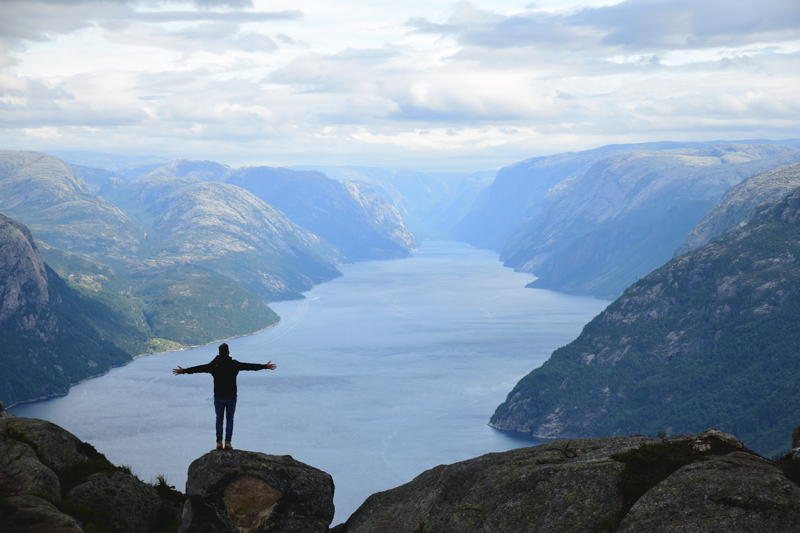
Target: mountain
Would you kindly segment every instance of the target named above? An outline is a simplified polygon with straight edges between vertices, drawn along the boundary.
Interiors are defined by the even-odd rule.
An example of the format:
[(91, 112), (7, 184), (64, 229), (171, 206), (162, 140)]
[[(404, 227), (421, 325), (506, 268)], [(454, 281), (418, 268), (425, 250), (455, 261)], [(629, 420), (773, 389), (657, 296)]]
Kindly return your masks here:
[[(105, 372), (110, 368), (131, 361), (131, 354), (114, 344), (113, 340), (124, 340), (123, 344), (143, 347), (145, 339), (135, 327), (128, 324), (116, 313), (103, 303), (86, 298), (71, 288), (45, 264), (29, 229), (16, 220), (0, 215), (0, 336), (3, 340), (3, 349), (0, 353), (0, 401), (8, 405), (55, 395), (66, 394), (70, 385)], [(114, 331), (114, 338), (104, 338), (99, 331)]]
[(85, 182), (89, 187), (91, 193), (97, 195), (110, 180), (122, 180), (123, 183), (128, 181), (127, 179), (114, 172), (108, 170), (83, 166), (82, 165), (70, 164), (71, 170)]
[(58, 158), (37, 152), (0, 151), (0, 211), (25, 223), (37, 237), (64, 250), (92, 254), (113, 262), (142, 252), (142, 235), (139, 229), (123, 212), (110, 203), (94, 195), (84, 181), (74, 173), (68, 164)]
[[(232, 171), (225, 179), (226, 183), (245, 189), (270, 205), (280, 210), (295, 223), (315, 233), (339, 249), (352, 261), (376, 259), (397, 259), (411, 256), (408, 250), (391, 239), (397, 227), (385, 228), (372, 219), (367, 209), (343, 184), (315, 171), (297, 171), (283, 168), (261, 167), (244, 167)], [(400, 222), (397, 214), (394, 224)], [(411, 236), (408, 241), (415, 241)]]
[(315, 285), (342, 275), (331, 263), (317, 252), (328, 249), (330, 256), (336, 257), (336, 251), (314, 235), (295, 225), (278, 210), (246, 191), (233, 185), (210, 182), (199, 182), (181, 187), (145, 206), (144, 213), (150, 217), (148, 226), (155, 234), (151, 258), (139, 262), (134, 268), (138, 272), (175, 265), (192, 264), (213, 271), (236, 282), (268, 301), (303, 297), (300, 293), (309, 290)]
[(760, 203), (778, 200), (800, 185), (800, 164), (783, 166), (754, 174), (741, 183), (730, 188), (725, 194), (701, 220), (686, 238), (680, 248), (676, 252), (677, 256), (707, 244), (720, 235), (733, 228), (744, 226), (747, 222), (753, 209)]
[(317, 170), (340, 182), (354, 182), (367, 183), (396, 208), (406, 226), (416, 235), (424, 239), (447, 239), (451, 228), (466, 215), (480, 193), (490, 185), (496, 175), (496, 171), (480, 171), (469, 174), (453, 172), (424, 172), (405, 170), (394, 172), (382, 168), (358, 166), (321, 166), (306, 165), (289, 167), (295, 170)]
[(494, 181), (481, 201), (475, 203), (465, 217), (453, 226), (449, 237), (483, 248), (491, 249), (500, 252), (519, 224), (539, 216), (556, 200), (569, 191), (572, 185), (579, 178), (598, 160), (618, 153), (639, 150), (663, 150), (698, 146), (703, 143), (674, 143), (663, 142), (623, 145), (609, 145), (591, 150), (531, 158), (508, 166), (499, 170)]
[(506, 265), (524, 272), (533, 272), (538, 278), (530, 286), (609, 298), (617, 296), (635, 280), (667, 261), (702, 217), (727, 190), (749, 174), (800, 160), (800, 150), (791, 147), (772, 145), (727, 144), (701, 150), (689, 149), (623, 152), (597, 161), (546, 209), (537, 216), (518, 226), (503, 247), (501, 258)]
[(94, 169), (103, 169), (124, 177), (127, 181), (134, 180), (152, 170), (169, 162), (169, 160), (155, 156), (128, 156), (89, 151), (78, 151), (57, 150), (49, 151), (49, 155), (57, 157), (71, 164)]
[(800, 252), (800, 189), (796, 189), (782, 201), (759, 205), (746, 226), (730, 231), (709, 244), (671, 260), (630, 287), (584, 328), (577, 340), (555, 351), (546, 363), (522, 378), (490, 420), (493, 427), (552, 439), (639, 433), (652, 434), (661, 429), (669, 433), (690, 432), (707, 426), (733, 430), (748, 446), (769, 457), (787, 448), (786, 436), (796, 424), (795, 410), (800, 401), (800, 329), (796, 328), (800, 317), (800, 264), (795, 260)]

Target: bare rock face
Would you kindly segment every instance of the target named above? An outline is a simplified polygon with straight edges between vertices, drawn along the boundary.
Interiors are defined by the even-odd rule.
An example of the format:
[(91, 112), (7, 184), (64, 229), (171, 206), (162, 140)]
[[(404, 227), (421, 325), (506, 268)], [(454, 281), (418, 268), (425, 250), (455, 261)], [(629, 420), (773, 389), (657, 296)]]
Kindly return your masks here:
[(257, 532), (305, 533), (326, 531), (334, 515), (333, 497), (334, 487), (332, 477), (326, 473), (299, 462), (288, 456), (272, 456), (261, 453), (235, 450), (209, 453), (194, 461), (189, 468), (186, 490), (188, 499), (185, 505), (180, 533)]
[(157, 521), (161, 508), (162, 502), (155, 489), (133, 476), (124, 472), (114, 471), (90, 475), (86, 482), (75, 487), (68, 492), (67, 499), (72, 502), (95, 510), (98, 522), (107, 530), (122, 533), (138, 533), (151, 530)]
[[(737, 438), (714, 429), (702, 433), (674, 436), (662, 440), (638, 435), (606, 438), (553, 441), (543, 445), (487, 455), (475, 459), (431, 469), (404, 486), (370, 496), (346, 522), (333, 528), (331, 533), (474, 533), (643, 532), (733, 532), (758, 531), (783, 532), (796, 531), (800, 518), (800, 487), (788, 479), (780, 467), (746, 449)], [(682, 454), (685, 460), (663, 471), (663, 467)]]
[(721, 457), (714, 457), (685, 466), (654, 487), (638, 500), (621, 523), (618, 533), (651, 532), (707, 532), (724, 531), (730, 533), (761, 531), (776, 533), (796, 532), (800, 523), (800, 488), (785, 477), (782, 471), (771, 462), (749, 453), (735, 452)]
[(641, 436), (626, 436), (602, 439), (587, 439), (556, 441), (539, 446), (485, 455), (471, 460), (435, 468), (425, 472), (407, 484), (391, 490), (374, 494), (341, 526), (336, 529), (337, 533), (410, 533), (417, 531), (434, 531), (440, 533), (547, 532), (604, 532), (622, 509), (623, 499), (618, 485), (624, 464), (611, 459), (612, 455), (624, 452), (657, 439)]
[[(110, 531), (140, 533), (155, 530), (162, 507), (161, 499), (155, 489), (130, 474), (118, 470), (91, 446), (55, 424), (39, 419), (9, 417), (0, 419), (0, 532), (55, 532)], [(81, 517), (68, 516), (82, 507), (89, 514)], [(62, 512), (65, 502), (68, 511)], [(66, 502), (62, 497), (66, 491)]]

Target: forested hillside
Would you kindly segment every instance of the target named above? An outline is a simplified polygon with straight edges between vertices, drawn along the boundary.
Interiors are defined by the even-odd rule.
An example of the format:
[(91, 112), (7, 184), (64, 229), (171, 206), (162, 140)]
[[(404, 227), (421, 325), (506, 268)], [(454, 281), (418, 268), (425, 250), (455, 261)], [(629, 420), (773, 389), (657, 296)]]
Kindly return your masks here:
[(491, 419), (491, 426), (541, 437), (575, 437), (619, 435), (629, 433), (682, 433), (713, 426), (736, 433), (749, 447), (769, 456), (788, 449), (787, 436), (797, 422), (795, 408), (800, 400), (800, 296), (800, 188), (781, 201), (759, 206), (745, 227), (728, 232), (711, 243), (679, 257), (641, 279), (585, 327), (578, 339), (556, 351), (542, 367), (534, 370), (519, 382)]

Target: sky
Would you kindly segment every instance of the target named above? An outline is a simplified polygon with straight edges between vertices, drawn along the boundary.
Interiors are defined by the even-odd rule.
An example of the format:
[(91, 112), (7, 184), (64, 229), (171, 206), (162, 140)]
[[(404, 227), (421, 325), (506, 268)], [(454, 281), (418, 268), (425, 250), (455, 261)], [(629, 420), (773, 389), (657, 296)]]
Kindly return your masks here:
[(612, 143), (800, 138), (800, 0), (459, 1), (409, 0), (382, 3), (371, 0), (197, 0), (186, 2), (115, 0), (0, 0), (0, 150), (87, 150), (122, 154), (212, 160), (231, 165), (357, 165), (459, 171), (499, 168), (530, 157), (592, 148)]

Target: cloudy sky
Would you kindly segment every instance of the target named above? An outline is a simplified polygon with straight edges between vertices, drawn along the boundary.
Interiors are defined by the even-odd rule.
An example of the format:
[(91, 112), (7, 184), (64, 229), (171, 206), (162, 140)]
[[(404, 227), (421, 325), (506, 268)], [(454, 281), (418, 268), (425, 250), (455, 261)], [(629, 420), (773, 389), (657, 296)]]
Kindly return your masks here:
[(233, 165), (356, 164), (429, 170), (497, 168), (528, 157), (626, 142), (769, 138), (800, 138), (800, 0), (613, 0), (471, 1), (406, 0), (384, 4), (370, 0), (196, 0), (188, 2), (109, 0), (0, 0), (0, 149), (83, 150), (209, 159)]

